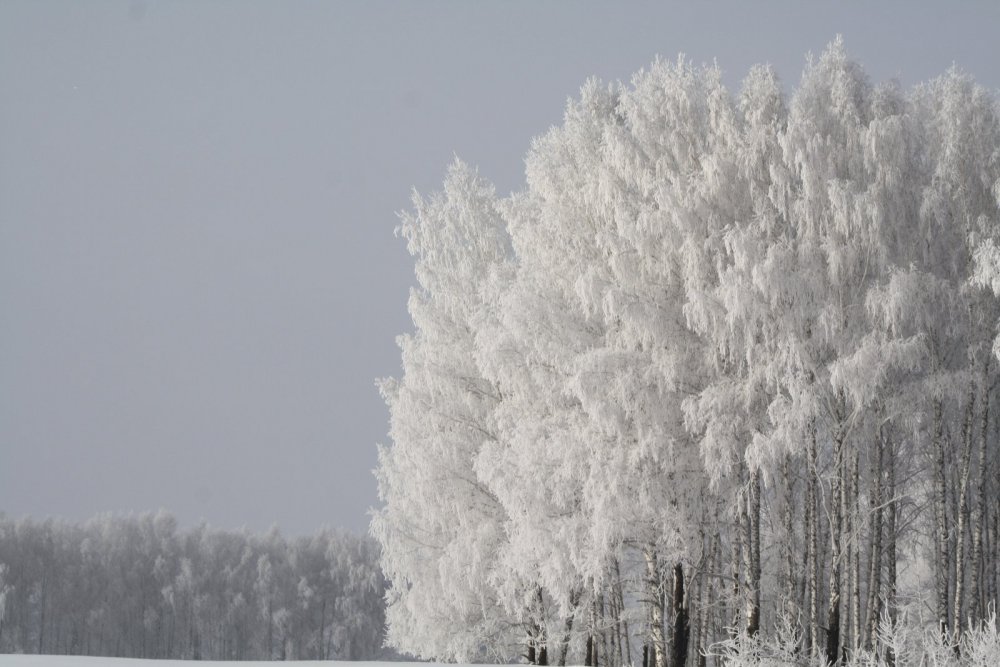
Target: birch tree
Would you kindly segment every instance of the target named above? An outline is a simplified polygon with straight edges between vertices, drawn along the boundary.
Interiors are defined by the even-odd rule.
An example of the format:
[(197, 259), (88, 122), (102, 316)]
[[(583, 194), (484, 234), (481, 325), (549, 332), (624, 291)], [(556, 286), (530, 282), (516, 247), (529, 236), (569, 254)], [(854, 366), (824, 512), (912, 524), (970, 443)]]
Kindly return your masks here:
[(476, 472), (476, 460), (485, 444), (498, 438), (492, 413), (501, 400), (495, 385), (483, 378), (475, 362), (475, 327), (484, 310), (482, 290), (492, 268), (505, 261), (510, 252), (510, 242), (492, 188), (471, 169), (457, 160), (448, 171), (443, 192), (427, 199), (414, 195), (415, 213), (402, 215), (401, 231), (416, 262), (417, 287), (412, 291), (409, 304), (416, 331), (399, 339), (403, 358), (403, 376), (397, 380), (385, 380), (379, 384), (390, 410), (392, 446), (380, 450), (378, 477), (380, 497), (386, 505), (373, 517), (372, 530), (383, 548), (382, 565), (390, 586), (388, 596), (389, 641), (419, 656), (469, 660), (483, 652), (503, 654), (512, 640), (509, 617), (492, 582), (496, 554), (505, 542), (503, 531), (505, 509)]

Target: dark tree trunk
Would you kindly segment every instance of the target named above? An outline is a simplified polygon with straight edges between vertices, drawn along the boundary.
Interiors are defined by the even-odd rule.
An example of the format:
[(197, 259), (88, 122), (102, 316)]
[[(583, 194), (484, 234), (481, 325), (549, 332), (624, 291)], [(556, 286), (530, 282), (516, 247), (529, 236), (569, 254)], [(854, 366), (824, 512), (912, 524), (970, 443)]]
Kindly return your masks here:
[[(838, 426), (834, 439), (835, 470), (831, 495), (831, 508), (832, 512), (830, 531), (831, 557), (829, 575), (829, 600), (828, 609), (826, 655), (827, 661), (833, 666), (840, 660), (841, 642), (842, 557), (843, 521), (846, 514), (846, 489), (843, 430)], [(839, 410), (836, 416), (839, 422), (840, 415)]]
[(673, 597), (674, 629), (671, 656), (671, 667), (682, 667), (686, 664), (690, 629), (687, 607), (685, 603), (684, 577), (682, 564), (678, 563), (674, 566)]
[(795, 539), (793, 510), (794, 500), (794, 480), (790, 473), (790, 457), (786, 455), (782, 461), (781, 469), (783, 482), (785, 489), (785, 504), (783, 512), (783, 522), (785, 530), (785, 542), (783, 546), (785, 561), (785, 579), (784, 596), (786, 605), (796, 598), (794, 537)]
[[(896, 452), (890, 441), (890, 445), (886, 452), (888, 458), (886, 465), (888, 502), (886, 507), (887, 515), (887, 524), (886, 531), (887, 537), (886, 556), (887, 574), (885, 603), (890, 620), (894, 625), (896, 621), (897, 559), (896, 539), (897, 513), (896, 499), (895, 470)], [(891, 648), (887, 646), (886, 659), (888, 667), (895, 667), (895, 656)]]
[[(543, 622), (536, 625), (537, 631), (535, 635), (535, 654), (536, 660), (535, 664), (540, 665), (548, 665), (547, 648), (547, 641), (546, 630)], [(541, 588), (536, 588), (539, 618), (544, 621), (544, 596)]]
[(867, 620), (865, 630), (865, 648), (870, 651), (876, 638), (879, 622), (882, 580), (882, 544), (884, 495), (883, 490), (883, 474), (885, 462), (885, 450), (887, 446), (885, 428), (881, 427), (877, 433), (876, 452), (876, 464), (873, 476), (873, 484), (870, 494), (871, 519), (870, 536), (871, 545), (870, 552), (867, 603)]
[(860, 449), (855, 446), (851, 460), (851, 469), (850, 473), (852, 514), (852, 545), (850, 549), (851, 561), (850, 577), (851, 623), (851, 646), (856, 652), (861, 646), (862, 637), (861, 618), (861, 546), (860, 542), (861, 528), (860, 493)]
[[(566, 663), (569, 646), (570, 637), (574, 621), (576, 610), (582, 596), (581, 590), (571, 593), (570, 599), (571, 607), (570, 613), (565, 622), (563, 639), (560, 647), (558, 664), (563, 667)], [(547, 662), (547, 653), (543, 653), (546, 660)], [(544, 663), (540, 662), (537, 664), (548, 664)]]
[[(624, 638), (626, 664), (632, 665), (631, 647), (630, 649), (631, 637), (629, 630), (627, 618), (622, 615), (622, 627)], [(625, 609), (619, 562), (615, 559), (614, 562), (616, 581), (616, 593), (620, 611)]]
[(747, 519), (749, 555), (747, 561), (748, 569), (746, 577), (747, 593), (747, 605), (746, 624), (747, 636), (754, 637), (758, 634), (760, 619), (760, 581), (761, 577), (760, 554), (760, 531), (761, 509), (760, 499), (761, 485), (759, 471), (752, 471), (750, 477)]

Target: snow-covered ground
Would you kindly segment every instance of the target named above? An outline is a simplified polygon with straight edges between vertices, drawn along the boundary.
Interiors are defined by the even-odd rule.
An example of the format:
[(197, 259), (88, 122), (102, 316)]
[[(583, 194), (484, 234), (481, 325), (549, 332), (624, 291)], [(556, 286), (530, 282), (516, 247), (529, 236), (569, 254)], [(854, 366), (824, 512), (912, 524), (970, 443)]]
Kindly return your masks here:
[[(0, 654), (0, 667), (177, 667), (191, 667), (195, 665), (207, 667), (274, 667), (283, 663), (260, 661), (200, 661), (168, 660), (150, 660), (122, 658), (80, 656), (67, 656)], [(293, 663), (296, 667), (330, 667), (335, 664), (353, 667), (431, 667), (434, 663), (377, 662), (297, 661)], [(447, 667), (456, 667), (454, 664)]]

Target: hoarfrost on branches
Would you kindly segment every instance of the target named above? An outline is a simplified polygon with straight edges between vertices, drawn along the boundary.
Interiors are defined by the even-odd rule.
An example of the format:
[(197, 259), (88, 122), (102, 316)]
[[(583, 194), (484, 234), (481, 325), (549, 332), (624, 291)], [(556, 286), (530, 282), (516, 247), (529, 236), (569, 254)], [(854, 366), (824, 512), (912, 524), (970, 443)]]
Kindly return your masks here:
[(531, 663), (638, 664), (661, 667), (767, 650), (831, 663), (888, 656), (903, 606), (923, 605), (921, 617), (952, 653), (974, 644), (1000, 589), (1000, 485), (996, 345), (1000, 264), (997, 196), (1000, 192), (1000, 115), (995, 97), (956, 69), (911, 90), (871, 80), (838, 39), (808, 64), (791, 96), (770, 67), (753, 67), (735, 96), (723, 86), (719, 68), (659, 59), (625, 84), (588, 81), (566, 108), (563, 123), (535, 140), (526, 158), (526, 189), (501, 199), (469, 166), (454, 164), (439, 195), (417, 198), (402, 224), (421, 284), (409, 300), (416, 333), (402, 338), (403, 375), (380, 384), (391, 413), (390, 445), (381, 448), (378, 477), (384, 505), (372, 520), (389, 582), (389, 642), (422, 657), (455, 660), (521, 658)]

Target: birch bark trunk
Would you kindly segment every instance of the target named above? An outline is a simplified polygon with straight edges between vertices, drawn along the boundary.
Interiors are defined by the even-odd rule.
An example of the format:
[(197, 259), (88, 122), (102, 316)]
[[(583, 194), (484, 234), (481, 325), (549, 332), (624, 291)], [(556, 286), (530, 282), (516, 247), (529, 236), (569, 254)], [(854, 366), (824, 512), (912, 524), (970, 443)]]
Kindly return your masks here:
[(815, 423), (811, 427), (810, 441), (808, 445), (807, 512), (809, 526), (807, 566), (808, 610), (808, 642), (811, 655), (816, 655), (819, 648), (819, 597), (818, 544), (817, 489), (817, 449)]
[(861, 601), (860, 584), (861, 580), (860, 543), (860, 514), (860, 487), (859, 482), (860, 450), (855, 446), (851, 463), (850, 479), (851, 489), (850, 499), (852, 506), (852, 529), (850, 539), (851, 569), (851, 645), (856, 652), (860, 647), (862, 638), (861, 623)]
[(834, 439), (834, 458), (836, 467), (831, 492), (831, 505), (832, 509), (830, 543), (831, 543), (829, 577), (829, 597), (827, 621), (828, 627), (826, 650), (827, 661), (832, 665), (838, 664), (840, 658), (841, 624), (840, 610), (841, 600), (841, 544), (843, 532), (843, 514), (846, 497), (845, 493), (843, 440), (842, 431), (838, 431)]
[(989, 367), (992, 354), (988, 354), (984, 363), (981, 387), (981, 399), (982, 411), (981, 416), (978, 458), (975, 485), (975, 501), (973, 505), (970, 526), (972, 538), (971, 551), (968, 617), (974, 622), (978, 620), (980, 598), (982, 597), (980, 573), (982, 550), (982, 518), (985, 513), (985, 494), (984, 490), (989, 412)]
[(967, 496), (970, 474), (972, 437), (972, 425), (975, 403), (975, 388), (970, 382), (969, 396), (962, 428), (963, 444), (959, 470), (960, 476), (958, 495), (955, 559), (955, 589), (952, 610), (952, 641), (957, 647), (962, 631), (962, 614), (964, 598), (965, 552), (965, 537), (968, 521), (968, 503)]
[(942, 399), (934, 399), (933, 434), (935, 458), (935, 515), (937, 550), (936, 569), (936, 612), (941, 636), (947, 635), (949, 622), (949, 558), (947, 520), (946, 452), (943, 434)]
[(870, 535), (871, 546), (870, 550), (865, 639), (865, 650), (871, 650), (878, 627), (880, 608), (882, 557), (883, 504), (883, 473), (886, 443), (884, 427), (879, 427), (877, 436), (875, 469), (873, 475), (873, 484), (870, 505), (872, 509)]
[(664, 625), (663, 591), (657, 556), (653, 545), (648, 545), (645, 549), (647, 595), (650, 613), (650, 623), (649, 634), (654, 654), (653, 659), (654, 667), (666, 667), (666, 660), (665, 641), (663, 629)]
[[(890, 623), (894, 626), (897, 620), (896, 612), (897, 608), (896, 598), (897, 586), (897, 538), (896, 533), (897, 525), (896, 480), (896, 451), (891, 443), (886, 452), (887, 456), (886, 471), (887, 476), (886, 485), (889, 500), (887, 504), (887, 527), (886, 563), (887, 567), (885, 603)], [(887, 664), (891, 667), (895, 667), (895, 657), (891, 649), (887, 647)]]

